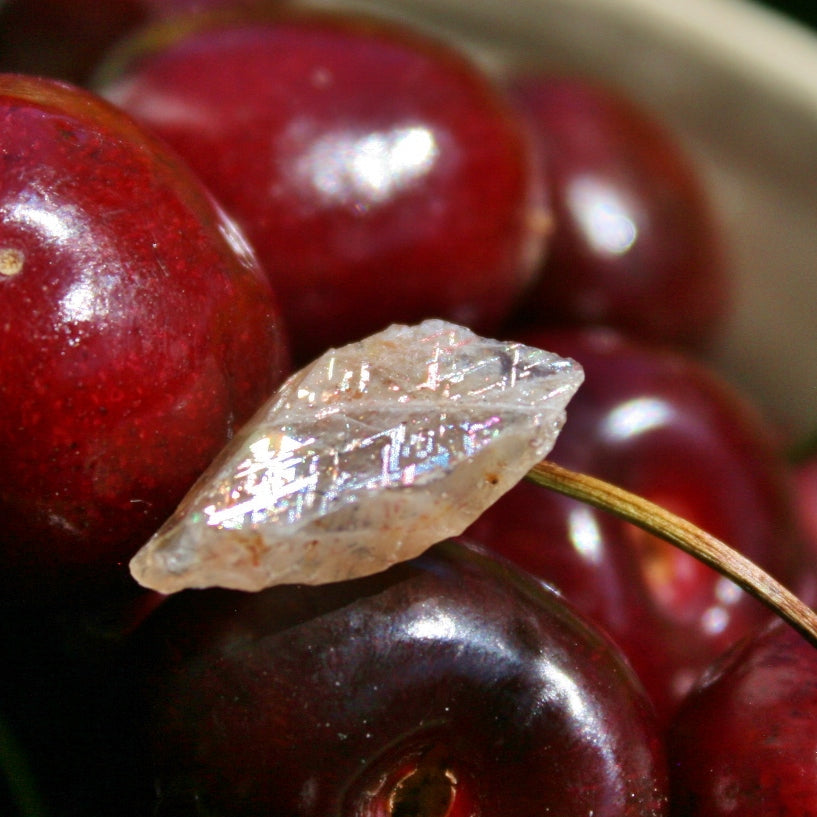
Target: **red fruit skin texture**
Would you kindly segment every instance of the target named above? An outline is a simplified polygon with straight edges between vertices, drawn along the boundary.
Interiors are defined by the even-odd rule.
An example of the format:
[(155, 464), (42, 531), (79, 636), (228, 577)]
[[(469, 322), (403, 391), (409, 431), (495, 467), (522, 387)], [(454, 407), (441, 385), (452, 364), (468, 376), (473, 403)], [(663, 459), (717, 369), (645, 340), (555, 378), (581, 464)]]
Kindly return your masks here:
[(538, 325), (609, 325), (645, 341), (699, 348), (710, 344), (723, 322), (730, 300), (729, 275), (715, 217), (697, 172), (671, 133), (647, 112), (616, 92), (584, 78), (521, 76), (510, 82), (509, 93), (528, 122), (542, 157), (542, 165), (554, 214), (554, 229), (542, 272), (535, 290), (525, 304), (527, 320)]
[(277, 306), (267, 280), (242, 237), (182, 162), (120, 112), (90, 94), (57, 82), (9, 75), (0, 79), (0, 250), (6, 263), (0, 281), (0, 515), (0, 562), (5, 578), (27, 576), (33, 586), (76, 570), (95, 577), (124, 569), (123, 563), (171, 511), (213, 456), (279, 383), (288, 368), (288, 354)]
[(542, 249), (547, 219), (529, 145), (519, 119), (502, 94), (470, 62), (440, 43), (383, 22), (324, 14), (293, 15), (186, 31), (151, 48), (149, 37), (132, 45), (130, 59), (124, 58), (100, 91), (171, 143), (194, 168), (245, 229), (279, 293), (298, 362), (392, 324), (440, 316), (493, 335), (531, 282)]
[[(549, 458), (560, 465), (605, 479), (655, 502), (727, 542), (786, 583), (793, 584), (801, 564), (784, 466), (769, 430), (754, 407), (704, 365), (686, 355), (637, 343), (607, 330), (539, 331), (523, 336), (524, 341), (579, 360), (585, 371), (585, 381), (569, 405), (567, 421)], [(467, 534), (555, 586), (586, 615), (609, 632), (630, 659), (665, 722), (699, 674), (732, 643), (769, 617), (764, 607), (697, 559), (613, 516), (523, 482), (506, 494), (474, 524)]]
[(147, 777), (157, 815), (215, 813), (222, 815), (398, 817), (403, 814), (460, 817), (507, 814), (615, 817), (655, 817), (666, 813), (665, 761), (652, 710), (629, 668), (609, 642), (577, 616), (557, 596), (515, 567), (456, 543), (444, 543), (419, 558), (365, 579), (320, 586), (282, 586), (251, 594), (221, 591), (187, 593), (170, 598), (147, 624), (134, 651), (143, 667), (129, 674), (144, 679), (148, 714), (136, 718), (146, 729), (153, 772)]
[(753, 637), (745, 639), (710, 669), (682, 705), (669, 733), (673, 795), (672, 814), (681, 817), (816, 817), (817, 808), (817, 648), (785, 624), (777, 620)]

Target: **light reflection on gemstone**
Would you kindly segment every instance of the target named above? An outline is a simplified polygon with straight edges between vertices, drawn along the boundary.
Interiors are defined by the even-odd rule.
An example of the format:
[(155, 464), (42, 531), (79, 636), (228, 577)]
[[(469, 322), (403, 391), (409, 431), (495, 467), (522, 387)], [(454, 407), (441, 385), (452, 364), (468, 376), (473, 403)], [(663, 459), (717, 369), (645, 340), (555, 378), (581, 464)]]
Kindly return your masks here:
[(233, 441), (160, 532), (135, 558), (131, 568), (139, 581), (162, 592), (213, 585), (255, 590), (280, 582), (326, 582), (370, 573), (417, 554), (441, 539), (458, 534), (550, 450), (565, 418), (565, 406), (584, 377), (579, 364), (531, 347), (482, 339), (462, 327), (433, 319), (415, 327), (393, 327), (358, 343), (330, 352), (291, 378), (240, 438)]

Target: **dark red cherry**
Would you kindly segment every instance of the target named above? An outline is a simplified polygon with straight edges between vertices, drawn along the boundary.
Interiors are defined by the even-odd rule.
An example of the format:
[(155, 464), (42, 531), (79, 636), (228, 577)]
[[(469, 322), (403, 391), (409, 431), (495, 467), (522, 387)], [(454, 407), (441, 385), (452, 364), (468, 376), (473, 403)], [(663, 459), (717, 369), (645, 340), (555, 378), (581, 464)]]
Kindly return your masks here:
[(0, 79), (0, 179), (0, 406), (0, 516), (0, 561), (4, 583), (26, 575), (29, 590), (77, 574), (98, 578), (114, 569), (125, 576), (123, 563), (170, 512), (208, 462), (281, 380), (287, 365), (286, 345), (271, 288), (241, 234), (181, 161), (107, 102), (58, 82), (8, 75)]
[(815, 559), (817, 559), (817, 455), (813, 454), (795, 465), (793, 469), (794, 494), (798, 516), (805, 537), (808, 542)]
[(643, 817), (665, 814), (663, 751), (653, 712), (630, 670), (608, 642), (552, 592), (516, 568), (456, 543), (436, 546), (419, 559), (364, 579), (315, 587), (283, 586), (252, 594), (221, 591), (189, 592), (168, 600), (142, 630), (147, 687), (149, 751), (155, 769), (149, 780), (157, 816), (199, 813), (242, 816), (473, 817), (477, 815)]
[(817, 648), (784, 624), (776, 621), (762, 632), (741, 642), (705, 674), (680, 708), (671, 728), (669, 739), (673, 786), (673, 814), (677, 817), (816, 817), (817, 805)]
[(544, 173), (554, 212), (555, 227), (541, 278), (525, 307), (529, 320), (550, 325), (609, 325), (645, 340), (699, 347), (711, 340), (723, 320), (728, 303), (728, 278), (714, 216), (698, 173), (668, 130), (648, 113), (614, 91), (585, 79), (530, 75), (517, 78), (510, 84), (511, 95), (528, 121), (543, 158)]
[(130, 58), (117, 63), (118, 73), (103, 86), (103, 93), (177, 148), (246, 230), (281, 297), (297, 358), (302, 360), (325, 349), (371, 333), (392, 322), (411, 322), (432, 316), (450, 319), (491, 335), (506, 317), (532, 279), (547, 221), (532, 169), (531, 153), (515, 110), (475, 66), (445, 45), (383, 22), (326, 15), (293, 16), (186, 31), (151, 47), (150, 33), (132, 45)]
[[(782, 460), (759, 412), (706, 366), (686, 356), (637, 344), (607, 331), (533, 332), (525, 340), (580, 361), (587, 377), (569, 406), (567, 422), (550, 457), (558, 464), (608, 480), (660, 504), (729, 543), (787, 583), (793, 581), (799, 568), (787, 481)], [(665, 542), (603, 512), (527, 484), (518, 485), (477, 521), (469, 534), (554, 585), (589, 616), (611, 633), (634, 665), (665, 718), (704, 668), (733, 642), (768, 616), (759, 604), (713, 570)]]

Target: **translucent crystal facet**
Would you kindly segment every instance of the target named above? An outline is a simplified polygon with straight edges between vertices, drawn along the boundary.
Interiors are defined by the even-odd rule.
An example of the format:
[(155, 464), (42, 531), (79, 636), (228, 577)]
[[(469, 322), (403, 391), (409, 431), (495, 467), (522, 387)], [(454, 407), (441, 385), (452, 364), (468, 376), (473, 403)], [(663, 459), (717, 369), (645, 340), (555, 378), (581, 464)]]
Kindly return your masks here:
[(364, 340), (327, 353), (290, 378), (198, 481), (173, 516), (133, 559), (130, 569), (139, 583), (165, 593), (193, 587), (219, 586), (253, 591), (279, 583), (324, 583), (369, 574), (414, 556), (440, 540), (459, 533), (551, 450), (564, 421), (566, 405), (584, 378), (579, 364), (533, 347), (485, 339), (460, 326), (434, 319), (414, 326), (393, 326)]

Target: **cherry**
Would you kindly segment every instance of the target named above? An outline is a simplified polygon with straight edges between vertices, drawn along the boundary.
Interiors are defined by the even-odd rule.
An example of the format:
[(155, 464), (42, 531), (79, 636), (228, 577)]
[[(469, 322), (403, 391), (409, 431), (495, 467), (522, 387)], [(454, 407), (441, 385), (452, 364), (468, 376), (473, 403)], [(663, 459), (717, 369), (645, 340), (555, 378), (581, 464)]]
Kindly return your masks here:
[(443, 44), (381, 21), (326, 15), (292, 15), (183, 30), (152, 44), (149, 32), (121, 55), (102, 92), (176, 147), (245, 228), (281, 297), (297, 360), (302, 361), (326, 349), (380, 330), (389, 324), (440, 316), (492, 335), (531, 282), (548, 222), (532, 169), (532, 154), (517, 115), (503, 96), (474, 65)]
[[(230, 814), (348, 814), (360, 817), (462, 817), (475, 814), (660, 815), (668, 808), (662, 749), (651, 705), (617, 649), (536, 579), (461, 544), (447, 544), (381, 575), (320, 588), (284, 587), (254, 595), (220, 592), (185, 593), (162, 604), (121, 658), (122, 675), (111, 676), (110, 654), (87, 656), (81, 637), (68, 647), (43, 624), (32, 634), (5, 615), (1, 631), (0, 717), (11, 712), (15, 731), (29, 740), (56, 803), (75, 813)], [(0, 303), (1, 507), (5, 522), (0, 561), (5, 577), (29, 576), (24, 592), (53, 574), (99, 578), (169, 511), (179, 494), (282, 374), (285, 366), (273, 297), (237, 230), (167, 150), (94, 98), (57, 86), (21, 93), (29, 79), (0, 80), (4, 181), (0, 202), (0, 288), (13, 296)], [(530, 282), (546, 219), (520, 123), (488, 82), (436, 46), (378, 24), (292, 19), (187, 32), (160, 52), (136, 54), (111, 91), (187, 154), (262, 248), (299, 334), (299, 358), (393, 321), (442, 314), (491, 334)], [(790, 576), (787, 511), (777, 459), (760, 424), (707, 374), (607, 337), (541, 335), (542, 345), (580, 357), (590, 375), (555, 453), (560, 461), (607, 476), (671, 506), (750, 553), (780, 577)], [(619, 639), (666, 719), (682, 693), (711, 657), (766, 614), (732, 586), (629, 525), (523, 485), (496, 514), (492, 545), (559, 587)], [(582, 257), (581, 237), (557, 240), (547, 286), (560, 254), (588, 275), (577, 313), (560, 319), (536, 306), (536, 322), (611, 321), (647, 337), (692, 344), (710, 338), (722, 307), (722, 267), (709, 238), (687, 237), (683, 255), (655, 218), (636, 236), (629, 267), (646, 287), (650, 256), (678, 274), (649, 291), (601, 294), (592, 281), (622, 278)], [(241, 142), (222, 98), (195, 95), (229, 44), (244, 53), (246, 71), (293, 70), (304, 96), (274, 84), (271, 103), (290, 117)], [(673, 730), (673, 753), (678, 763), (678, 811), (708, 817), (704, 759), (692, 758), (681, 721)], [(231, 51), (214, 83), (246, 113), (262, 95), (259, 75), (239, 74)], [(724, 744), (731, 753), (732, 726), (716, 719), (697, 690), (683, 708), (693, 731), (724, 723)], [(130, 732), (117, 729), (132, 705), (131, 683), (145, 696), (133, 723), (148, 741), (146, 758), (130, 758)], [(276, 137), (289, 145), (268, 177), (242, 163)], [(569, 229), (560, 195), (555, 147), (542, 183), (553, 186), (557, 230)], [(141, 772), (147, 803), (116, 791), (115, 774)], [(418, 135), (434, 161), (388, 167)], [(352, 100), (344, 115), (327, 125), (325, 98), (341, 99), (342, 79)], [(309, 166), (305, 185), (292, 192), (292, 177), (274, 171), (328, 158)], [(418, 90), (389, 73), (397, 63), (420, 78)], [(644, 155), (654, 181), (666, 167), (648, 162), (663, 150), (652, 143)], [(787, 641), (772, 665), (804, 654)], [(779, 761), (771, 757), (760, 770), (742, 757), (759, 781)], [(293, 255), (266, 255), (266, 235)], [(802, 711), (811, 706), (808, 682), (798, 682)], [(317, 194), (326, 166), (331, 206)], [(424, 118), (407, 120), (415, 93)], [(427, 242), (407, 245), (405, 235), (424, 231)], [(87, 234), (66, 217), (87, 214)], [(683, 300), (698, 291), (713, 310)], [(768, 719), (786, 724), (788, 712), (778, 706)], [(720, 774), (718, 792), (740, 793)], [(728, 769), (712, 740), (711, 762)], [(164, 82), (179, 64), (178, 85)], [(370, 265), (355, 262), (371, 247)], [(801, 801), (788, 814), (810, 813)], [(352, 165), (337, 161), (348, 146)]]
[(665, 813), (663, 757), (653, 713), (632, 673), (609, 642), (575, 614), (555, 594), (516, 568), (461, 544), (445, 543), (434, 547), (423, 556), (367, 578), (315, 587), (289, 584), (250, 594), (233, 591), (188, 591), (170, 598), (140, 632), (142, 669), (129, 674), (146, 678), (147, 715), (137, 717), (146, 727), (154, 770), (149, 777), (156, 815), (211, 813), (222, 815), (357, 815), (361, 817), (460, 817), (490, 814), (587, 816), (658, 815)]
[(510, 84), (511, 95), (526, 119), (543, 156), (544, 175), (554, 210), (555, 229), (539, 283), (526, 304), (526, 317), (534, 323), (565, 325), (604, 324), (648, 341), (699, 347), (711, 340), (722, 323), (728, 304), (728, 277), (714, 217), (700, 179), (675, 138), (649, 114), (614, 91), (586, 79), (531, 75), (516, 77)]
[(782, 817), (814, 817), (817, 813), (817, 769), (814, 762), (817, 747), (817, 649), (789, 628), (776, 621), (755, 635), (740, 642), (707, 672), (682, 704), (670, 730), (669, 744), (672, 761), (673, 813), (679, 817), (762, 817), (773, 814)]
[[(609, 331), (534, 332), (524, 340), (580, 361), (587, 378), (569, 407), (569, 418), (549, 458), (558, 464), (611, 481), (673, 511), (729, 543), (783, 581), (793, 583), (799, 567), (785, 468), (767, 426), (745, 399), (702, 364), (684, 355), (639, 344)], [(523, 483), (507, 494), (471, 528), (469, 535), (556, 586), (587, 615), (610, 632), (635, 666), (664, 720), (696, 678), (727, 646), (767, 617), (766, 611), (739, 589), (699, 561), (636, 527), (574, 501)]]
[(278, 384), (287, 367), (286, 345), (272, 292), (247, 243), (184, 164), (122, 113), (89, 93), (52, 81), (9, 75), (0, 79), (0, 126), (3, 136), (0, 206), (0, 402), (4, 408), (0, 422), (0, 511), (3, 517), (0, 551), (4, 580), (19, 595), (35, 594), (40, 601), (52, 578), (63, 587), (70, 577), (99, 580), (115, 572), (125, 578), (124, 562), (169, 513), (216, 452)]
[(795, 465), (793, 469), (794, 493), (798, 516), (805, 537), (815, 558), (817, 558), (817, 455), (811, 454)]

